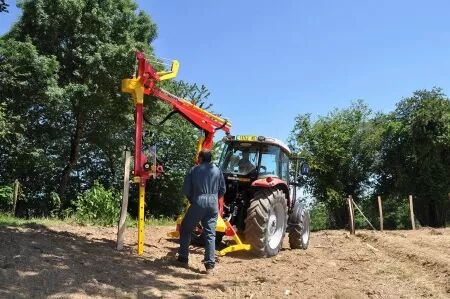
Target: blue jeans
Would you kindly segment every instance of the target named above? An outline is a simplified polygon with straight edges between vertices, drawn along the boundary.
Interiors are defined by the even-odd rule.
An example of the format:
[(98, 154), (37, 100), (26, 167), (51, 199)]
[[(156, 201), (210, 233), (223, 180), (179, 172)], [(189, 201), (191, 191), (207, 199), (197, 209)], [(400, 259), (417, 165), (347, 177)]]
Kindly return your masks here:
[(218, 214), (218, 200), (216, 194), (206, 194), (200, 196), (193, 200), (186, 213), (181, 224), (180, 231), (180, 241), (179, 256), (187, 259), (189, 255), (189, 248), (192, 232), (199, 222), (201, 222), (203, 229), (203, 235), (205, 239), (205, 254), (204, 263), (206, 267), (214, 267), (215, 263), (215, 233)]

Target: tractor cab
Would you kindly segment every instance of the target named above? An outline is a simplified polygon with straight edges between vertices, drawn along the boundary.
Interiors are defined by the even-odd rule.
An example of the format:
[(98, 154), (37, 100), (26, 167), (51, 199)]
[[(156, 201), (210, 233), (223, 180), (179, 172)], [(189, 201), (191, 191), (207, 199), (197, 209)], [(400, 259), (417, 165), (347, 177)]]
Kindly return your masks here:
[(224, 139), (224, 147), (219, 162), (219, 167), (223, 172), (226, 183), (227, 190), (224, 197), (223, 218), (229, 220), (229, 222), (235, 226), (238, 232), (243, 232), (245, 229), (245, 221), (250, 204), (256, 193), (262, 189), (281, 189), (286, 196), (286, 202), (289, 207), (290, 204), (289, 193), (289, 158), (290, 150), (286, 145), (277, 139), (260, 136), (244, 136), (226, 136)]
[(260, 136), (240, 136), (232, 137), (229, 136), (224, 138), (225, 146), (219, 161), (219, 166), (226, 177), (234, 180), (238, 180), (244, 183), (251, 183), (258, 179), (273, 178), (277, 178), (282, 180), (287, 183), (289, 182), (289, 156), (290, 152), (289, 148), (277, 139)]

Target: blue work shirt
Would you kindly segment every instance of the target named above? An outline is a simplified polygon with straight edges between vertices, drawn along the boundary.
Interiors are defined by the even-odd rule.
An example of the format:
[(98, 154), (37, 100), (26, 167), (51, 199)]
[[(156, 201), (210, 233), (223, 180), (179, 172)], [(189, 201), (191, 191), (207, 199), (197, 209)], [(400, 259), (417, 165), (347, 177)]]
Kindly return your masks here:
[(206, 197), (209, 199), (217, 199), (224, 195), (226, 190), (224, 177), (222, 171), (216, 166), (210, 163), (205, 162), (195, 166), (190, 169), (185, 178), (183, 187), (183, 191), (186, 196), (191, 203), (198, 203), (200, 197)]

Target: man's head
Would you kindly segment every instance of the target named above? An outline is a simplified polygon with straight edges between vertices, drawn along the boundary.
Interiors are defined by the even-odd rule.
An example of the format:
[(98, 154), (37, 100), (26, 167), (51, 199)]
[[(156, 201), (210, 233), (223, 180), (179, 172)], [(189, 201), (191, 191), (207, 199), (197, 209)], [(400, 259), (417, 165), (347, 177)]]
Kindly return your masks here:
[(210, 150), (207, 149), (203, 149), (199, 152), (198, 157), (198, 161), (200, 164), (203, 163), (210, 163), (212, 159), (212, 155)]
[(249, 160), (249, 152), (247, 151), (243, 151), (242, 154), (242, 159), (245, 160)]

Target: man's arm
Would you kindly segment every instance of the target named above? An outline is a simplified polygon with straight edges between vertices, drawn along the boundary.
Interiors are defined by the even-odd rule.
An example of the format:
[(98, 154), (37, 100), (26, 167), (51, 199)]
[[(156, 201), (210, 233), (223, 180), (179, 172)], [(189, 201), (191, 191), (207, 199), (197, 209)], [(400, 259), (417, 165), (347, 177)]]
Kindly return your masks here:
[(226, 191), (226, 187), (224, 177), (222, 171), (219, 171), (219, 181), (218, 196), (219, 198), (223, 196), (224, 195)]
[(192, 203), (192, 169), (190, 169), (187, 173), (184, 180), (183, 187), (183, 192), (186, 196), (187, 197), (189, 202)]

